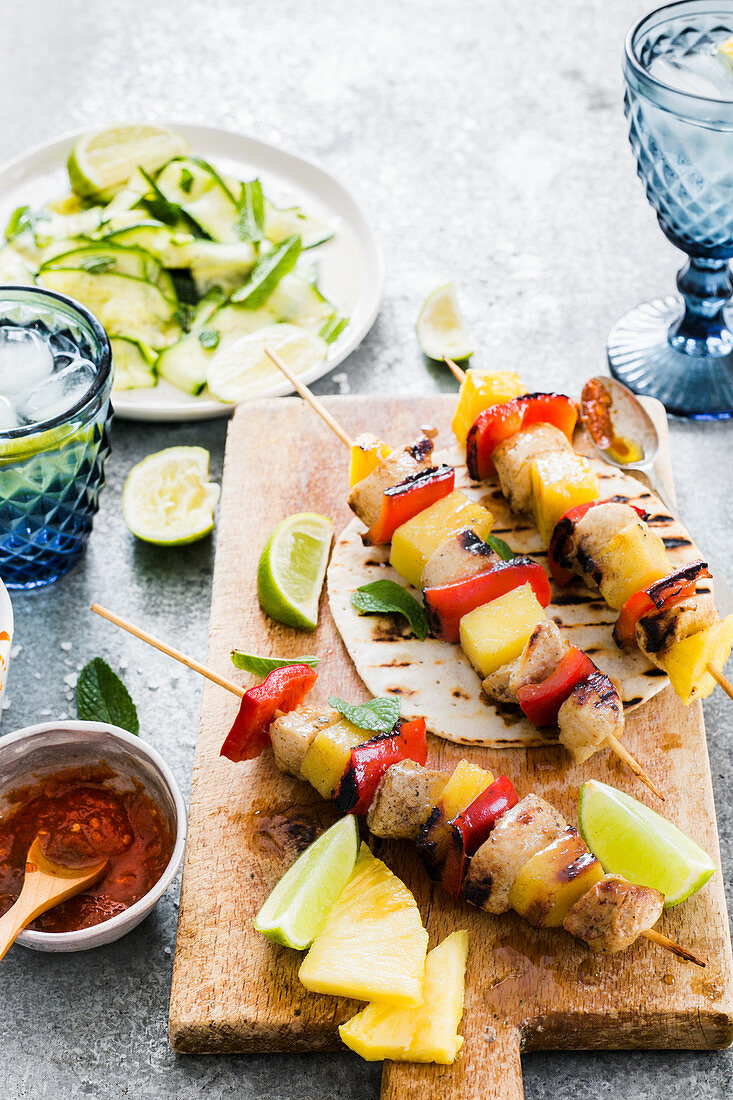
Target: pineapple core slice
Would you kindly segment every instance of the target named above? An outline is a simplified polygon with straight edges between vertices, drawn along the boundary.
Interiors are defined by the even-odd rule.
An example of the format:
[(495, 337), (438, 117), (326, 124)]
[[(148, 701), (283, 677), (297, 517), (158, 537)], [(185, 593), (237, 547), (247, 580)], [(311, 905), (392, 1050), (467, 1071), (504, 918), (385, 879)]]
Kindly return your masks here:
[(331, 909), (321, 932), (316, 938), (300, 968), (299, 978), (310, 991), (406, 1007), (414, 1007), (423, 1004), (425, 959), (428, 939), (414, 897), (399, 878), (363, 844), (351, 877)]
[(368, 1061), (388, 1059), (401, 1061), (453, 1063), (461, 1048), (464, 1038), (456, 1033), (463, 1013), (466, 959), (468, 950), (468, 932), (464, 930), (452, 933), (427, 955), (425, 971), (425, 1000), (421, 1007), (400, 1009), (372, 1003), (338, 1029), (344, 1044)]

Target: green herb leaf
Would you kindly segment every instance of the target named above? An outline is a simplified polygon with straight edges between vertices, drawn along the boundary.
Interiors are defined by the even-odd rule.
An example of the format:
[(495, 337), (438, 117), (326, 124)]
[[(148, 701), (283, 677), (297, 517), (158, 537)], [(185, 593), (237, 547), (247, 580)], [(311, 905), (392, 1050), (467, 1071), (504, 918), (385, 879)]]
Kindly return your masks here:
[(111, 257), (93, 256), (86, 258), (82, 258), (79, 263), (80, 268), (91, 274), (101, 274), (115, 267), (115, 260)]
[(207, 349), (214, 349), (218, 346), (220, 339), (220, 331), (213, 329), (204, 329), (199, 333), (198, 338), (202, 346)]
[(340, 698), (334, 696), (329, 698), (328, 703), (357, 728), (377, 733), (387, 733), (391, 732), (400, 716), (401, 706), (400, 699), (392, 697), (382, 697), (373, 699), (364, 704), (350, 705)]
[(260, 179), (255, 179), (242, 184), (238, 206), (239, 211), (238, 232), (240, 239), (257, 244), (264, 238), (265, 218), (264, 198)]
[(76, 687), (76, 697), (78, 717), (84, 721), (94, 721), (110, 723), (119, 726), (135, 735), (139, 735), (139, 722), (136, 708), (124, 684), (103, 659), (96, 657), (81, 670)]
[(180, 303), (172, 315), (172, 320), (182, 328), (187, 329), (190, 322), (190, 311), (185, 303)]
[(284, 276), (292, 270), (301, 250), (301, 239), (297, 236), (290, 236), (272, 251), (260, 257), (254, 267), (247, 283), (233, 294), (230, 301), (242, 303), (246, 308), (254, 309), (262, 306)]
[(31, 210), (29, 206), (25, 205), (16, 208), (11, 215), (5, 229), (5, 240), (10, 241), (28, 229), (32, 228), (33, 219)]
[(331, 316), (325, 323), (319, 332), (319, 336), (328, 344), (334, 342), (347, 326), (349, 319), (341, 316), (334, 312)]
[(194, 180), (194, 177), (189, 168), (182, 168), (179, 184), (182, 191), (187, 194), (190, 194)]
[(485, 541), (489, 547), (505, 561), (510, 560), (517, 556), (508, 544), (502, 539), (496, 536), (490, 534), (485, 537)]
[(239, 650), (232, 650), (230, 655), (232, 662), (236, 668), (243, 670), (255, 675), (264, 677), (277, 668), (301, 664), (305, 664), (314, 669), (319, 663), (321, 658), (314, 656), (302, 656), (294, 658), (269, 658), (246, 653)]
[(397, 613), (403, 615), (408, 621), (413, 632), (420, 640), (424, 640), (429, 632), (427, 616), (423, 607), (404, 587), (391, 580), (383, 579), (360, 587), (352, 594), (351, 603), (361, 613)]

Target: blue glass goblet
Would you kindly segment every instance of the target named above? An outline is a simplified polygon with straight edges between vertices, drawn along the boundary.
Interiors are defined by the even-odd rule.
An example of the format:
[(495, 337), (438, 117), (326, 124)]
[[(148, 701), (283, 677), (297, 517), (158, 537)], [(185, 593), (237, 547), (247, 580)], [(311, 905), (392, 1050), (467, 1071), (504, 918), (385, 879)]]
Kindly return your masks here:
[(688, 417), (717, 418), (733, 416), (733, 316), (728, 308), (733, 288), (728, 260), (733, 256), (733, 75), (715, 53), (718, 44), (733, 35), (733, 0), (684, 0), (661, 7), (633, 26), (626, 39), (624, 69), (626, 85), (625, 108), (638, 172), (665, 236), (690, 257), (676, 277), (680, 295), (645, 302), (624, 316), (612, 330), (607, 344), (611, 372), (636, 392), (658, 397), (672, 413)]

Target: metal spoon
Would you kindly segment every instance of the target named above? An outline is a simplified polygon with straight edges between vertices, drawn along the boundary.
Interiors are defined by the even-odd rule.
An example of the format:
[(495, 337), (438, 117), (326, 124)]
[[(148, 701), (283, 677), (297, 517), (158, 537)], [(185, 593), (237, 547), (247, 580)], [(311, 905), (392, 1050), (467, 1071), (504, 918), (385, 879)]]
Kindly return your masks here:
[[(597, 452), (605, 462), (629, 473), (643, 473), (651, 489), (659, 498), (674, 518), (680, 518), (654, 466), (660, 445), (659, 435), (655, 423), (634, 393), (613, 377), (593, 377), (584, 385), (581, 400), (581, 413), (585, 426)], [(608, 413), (614, 435), (637, 445), (643, 456), (635, 461), (625, 462), (619, 459), (610, 445), (610, 441), (593, 417), (588, 414), (588, 404), (594, 390), (600, 389), (609, 398)], [(713, 570), (714, 574), (714, 585), (716, 598), (721, 617), (733, 612), (733, 593), (720, 572)]]

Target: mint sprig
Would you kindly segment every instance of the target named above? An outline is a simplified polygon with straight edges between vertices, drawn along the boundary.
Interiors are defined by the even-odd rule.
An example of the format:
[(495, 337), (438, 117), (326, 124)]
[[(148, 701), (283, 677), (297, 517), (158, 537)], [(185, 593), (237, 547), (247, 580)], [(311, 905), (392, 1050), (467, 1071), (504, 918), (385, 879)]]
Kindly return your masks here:
[(333, 696), (328, 699), (329, 705), (338, 711), (353, 725), (360, 729), (377, 733), (390, 733), (400, 717), (401, 705), (399, 698), (393, 697), (379, 697), (362, 704), (351, 705), (339, 697)]
[(261, 307), (277, 286), (282, 278), (292, 270), (301, 250), (301, 237), (291, 235), (276, 248), (260, 257), (250, 275), (248, 282), (234, 293), (230, 300), (235, 303), (241, 303), (245, 308), (252, 309)]
[(263, 239), (265, 226), (265, 212), (263, 191), (260, 180), (256, 179), (242, 184), (238, 205), (239, 219), (237, 228), (240, 239), (257, 244)]
[(269, 658), (246, 653), (235, 649), (230, 654), (233, 665), (237, 668), (255, 675), (265, 677), (271, 672), (281, 667), (304, 664), (314, 669), (319, 663), (321, 658), (314, 656), (301, 656), (294, 658)]
[(508, 544), (502, 539), (489, 533), (484, 540), (487, 544), (502, 560), (507, 561), (512, 559), (517, 556)]
[(96, 657), (82, 669), (77, 682), (76, 691), (77, 714), (81, 720), (109, 723), (120, 727), (135, 735), (139, 735), (139, 721), (135, 705), (127, 689), (122, 681), (102, 658)]
[(428, 621), (424, 608), (406, 589), (392, 580), (383, 579), (359, 587), (351, 596), (351, 603), (362, 614), (385, 614), (394, 613), (403, 615), (408, 621), (412, 631), (420, 640), (424, 640), (429, 632)]

